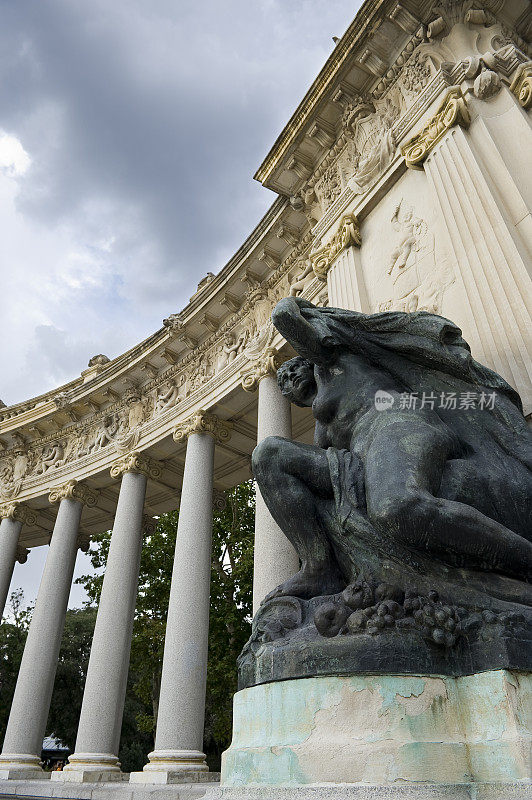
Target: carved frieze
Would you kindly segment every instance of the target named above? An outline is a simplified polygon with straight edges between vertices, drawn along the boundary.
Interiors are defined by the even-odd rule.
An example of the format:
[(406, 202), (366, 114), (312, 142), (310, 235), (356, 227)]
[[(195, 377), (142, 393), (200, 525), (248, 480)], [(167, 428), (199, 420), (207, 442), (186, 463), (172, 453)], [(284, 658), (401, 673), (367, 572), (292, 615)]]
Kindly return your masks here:
[(179, 424), (173, 431), (173, 437), (176, 442), (186, 439), (191, 435), (195, 433), (207, 434), (213, 437), (218, 445), (228, 442), (231, 436), (232, 424), (219, 418), (215, 415), (206, 411), (200, 410), (194, 414), (187, 420)]
[(454, 87), (447, 94), (433, 117), (429, 120), (421, 131), (402, 147), (401, 152), (404, 157), (407, 167), (415, 169), (422, 169), (423, 162), (430, 152), (453, 126), (458, 125), (467, 128), (470, 122), (470, 118), (465, 98), (460, 87)]
[(310, 257), (314, 274), (322, 280), (326, 280), (327, 273), (332, 263), (342, 250), (352, 245), (357, 246), (361, 246), (361, 239), (358, 221), (353, 214), (347, 214), (341, 219), (339, 227), (337, 231), (328, 244), (312, 253)]
[(54, 504), (60, 502), (64, 499), (69, 499), (76, 500), (89, 507), (95, 506), (98, 498), (98, 493), (84, 484), (78, 483), (74, 478), (65, 483), (50, 490), (49, 497), (49, 503)]

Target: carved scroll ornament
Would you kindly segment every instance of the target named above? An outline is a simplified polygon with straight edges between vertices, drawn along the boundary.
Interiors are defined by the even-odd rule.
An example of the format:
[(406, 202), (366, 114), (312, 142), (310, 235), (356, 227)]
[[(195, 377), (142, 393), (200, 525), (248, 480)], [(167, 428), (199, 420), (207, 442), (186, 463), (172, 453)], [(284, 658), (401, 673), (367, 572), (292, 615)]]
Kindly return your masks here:
[(49, 502), (52, 504), (57, 503), (64, 499), (69, 499), (76, 500), (89, 507), (95, 506), (98, 498), (98, 493), (85, 485), (78, 483), (74, 478), (57, 487), (52, 488), (49, 495)]
[(176, 442), (182, 441), (195, 433), (202, 433), (211, 435), (215, 440), (217, 444), (222, 444), (229, 441), (231, 434), (232, 424), (220, 419), (215, 415), (206, 411), (200, 410), (185, 421), (176, 426), (173, 432), (173, 437)]
[(127, 454), (115, 461), (110, 470), (111, 477), (116, 478), (121, 476), (127, 472), (132, 472), (145, 475), (147, 477), (155, 479), (161, 476), (161, 466), (143, 452), (134, 451)]
[(267, 348), (263, 355), (255, 361), (251, 369), (242, 373), (242, 386), (245, 391), (250, 392), (255, 392), (261, 380), (268, 376), (276, 376), (277, 370), (285, 360), (275, 348)]
[(532, 60), (523, 64), (519, 67), (511, 84), (510, 90), (515, 96), (522, 107), (526, 110), (532, 108)]
[(15, 501), (13, 502), (0, 505), (0, 518), (5, 519), (6, 518), (21, 522), (28, 525), (33, 525), (36, 520), (36, 514), (26, 505)]
[(352, 214), (348, 214), (341, 218), (339, 228), (328, 244), (312, 253), (310, 257), (314, 274), (322, 280), (326, 280), (327, 274), (333, 261), (343, 250), (352, 245), (357, 246), (361, 246), (361, 240), (359, 227), (357, 218)]
[(430, 119), (420, 133), (415, 136), (401, 148), (401, 152), (405, 159), (406, 166), (413, 169), (422, 169), (422, 163), (435, 146), (452, 127), (458, 124), (465, 128), (469, 127), (470, 119), (464, 95), (459, 87), (454, 87), (445, 97), (434, 116)]

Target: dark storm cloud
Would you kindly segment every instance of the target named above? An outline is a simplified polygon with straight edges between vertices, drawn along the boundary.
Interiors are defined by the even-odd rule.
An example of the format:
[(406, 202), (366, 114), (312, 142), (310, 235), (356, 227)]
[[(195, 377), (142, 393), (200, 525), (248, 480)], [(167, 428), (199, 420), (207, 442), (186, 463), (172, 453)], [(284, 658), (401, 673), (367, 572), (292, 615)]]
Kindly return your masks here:
[[(80, 359), (91, 345), (101, 351), (93, 324), (114, 312), (118, 331), (109, 347), (128, 347), (158, 327), (162, 316), (183, 306), (199, 280), (209, 270), (216, 272), (238, 247), (272, 201), (273, 195), (252, 181), (252, 175), (332, 49), (331, 35), (341, 35), (359, 6), (342, 0), (194, 0), (16, 0), (1, 3), (0, 128), (19, 139), (33, 163), (17, 184), (16, 209), (38, 244), (40, 231), (61, 232), (87, 256), (76, 261), (81, 278), (67, 283), (71, 290), (61, 307), (55, 310), (52, 282), (36, 323), (69, 330), (71, 345), (63, 377), (66, 381), (78, 338)], [(29, 352), (36, 353), (36, 325), (27, 331)], [(30, 280), (35, 282), (51, 268), (36, 265)], [(84, 285), (93, 273), (95, 286), (85, 296)]]

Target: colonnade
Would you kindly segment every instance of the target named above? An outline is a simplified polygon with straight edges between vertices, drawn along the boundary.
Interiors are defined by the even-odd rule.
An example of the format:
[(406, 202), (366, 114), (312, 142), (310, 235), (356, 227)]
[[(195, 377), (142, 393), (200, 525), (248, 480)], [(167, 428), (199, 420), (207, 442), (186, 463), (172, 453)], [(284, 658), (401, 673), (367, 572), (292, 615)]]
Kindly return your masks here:
[[(208, 770), (202, 750), (207, 666), (210, 590), (213, 486), (215, 447), (229, 441), (232, 424), (201, 410), (174, 429), (173, 440), (187, 443), (165, 642), (155, 746), (143, 771), (129, 776), (133, 783), (171, 783), (187, 772), (204, 772)], [(74, 752), (63, 771), (51, 773), (52, 780), (83, 782), (123, 780), (118, 755), (126, 689), (143, 535), (155, 522), (143, 515), (147, 481), (159, 477), (162, 467), (144, 452), (130, 452), (113, 463), (110, 475), (121, 484), (92, 643)], [(40, 766), (40, 755), (52, 694), (66, 612), (80, 537), (79, 528), (83, 507), (96, 505), (99, 493), (74, 480), (50, 490), (49, 501), (59, 506), (21, 664), (0, 760), (0, 779), (46, 778)], [(256, 601), (299, 568), (296, 555), (258, 496), (257, 500), (255, 582)], [(247, 390), (258, 390), (258, 440), (269, 434), (290, 436), (290, 406), (277, 387), (275, 377), (278, 355), (272, 350), (243, 377)], [(22, 526), (34, 522), (32, 510), (21, 503), (0, 507), (3, 518), (0, 527), (0, 598), (2, 610), (11, 580)]]

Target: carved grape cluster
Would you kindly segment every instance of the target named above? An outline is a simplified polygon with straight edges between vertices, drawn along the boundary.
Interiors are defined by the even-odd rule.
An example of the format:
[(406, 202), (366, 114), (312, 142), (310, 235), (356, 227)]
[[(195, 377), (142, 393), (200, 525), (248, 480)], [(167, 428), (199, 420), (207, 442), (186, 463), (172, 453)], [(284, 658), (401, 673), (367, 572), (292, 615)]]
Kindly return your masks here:
[(360, 580), (347, 586), (337, 602), (327, 601), (315, 610), (314, 621), (317, 629), (322, 636), (331, 637), (338, 635), (351, 635), (363, 633), (373, 635), (392, 629), (417, 629), (423, 636), (434, 644), (448, 648), (454, 645), (460, 632), (460, 622), (456, 609), (441, 602), (437, 592), (431, 590), (426, 597), (411, 590), (405, 592), (397, 586), (381, 583), (374, 587), (368, 581)]

